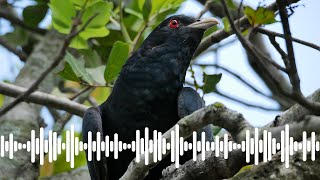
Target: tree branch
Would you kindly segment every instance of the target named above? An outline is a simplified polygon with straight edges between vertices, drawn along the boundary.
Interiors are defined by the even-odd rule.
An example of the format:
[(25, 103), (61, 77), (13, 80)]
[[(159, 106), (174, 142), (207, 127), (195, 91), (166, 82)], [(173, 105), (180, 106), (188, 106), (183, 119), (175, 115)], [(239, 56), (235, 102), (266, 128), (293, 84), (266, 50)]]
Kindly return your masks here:
[(24, 62), (26, 61), (28, 56), (24, 51), (11, 46), (11, 45), (2, 38), (0, 38), (0, 45), (1, 45), (8, 50), (20, 58), (20, 60)]
[[(84, 105), (71, 101), (70, 100), (66, 98), (62, 98), (48, 94), (37, 91), (32, 93), (24, 100), (37, 104), (38, 104), (65, 111), (79, 116), (82, 117), (88, 107)], [(0, 82), (0, 93), (11, 97), (16, 97), (26, 92), (27, 89), (14, 85), (6, 83)]]
[(265, 107), (260, 105), (252, 104), (248, 102), (243, 101), (229, 95), (227, 95), (223, 93), (217, 89), (215, 90), (217, 91), (213, 92), (223, 97), (233, 101), (244, 105), (248, 107), (255, 108), (267, 111), (279, 111), (281, 110), (277, 108), (273, 108)]
[(29, 26), (29, 25), (24, 23), (23, 21), (18, 18), (14, 16), (12, 16), (12, 14), (8, 8), (4, 7), (0, 7), (0, 18), (3, 18), (7, 20), (11, 23), (15, 25), (21, 26), (20, 27), (30, 31), (33, 32), (43, 35), (47, 32), (47, 30), (36, 27)]
[(212, 2), (209, 0), (207, 0), (205, 3), (203, 8), (197, 16), (196, 18), (199, 19), (209, 10)]
[(223, 0), (220, 1), (222, 2), (224, 9), (225, 13), (230, 23), (230, 25), (233, 31), (236, 35), (243, 46), (243, 47), (257, 59), (261, 59), (271, 64), (277, 68), (277, 69), (282, 70), (282, 71), (287, 73), (288, 71), (288, 70), (282, 67), (275, 62), (267, 56), (262, 53), (256, 48), (246, 39), (243, 37), (237, 28), (230, 14), (227, 6), (225, 1)]
[(286, 43), (288, 56), (289, 63), (286, 68), (289, 70), (288, 74), (290, 78), (291, 83), (293, 87), (293, 91), (298, 93), (301, 92), (300, 83), (300, 79), (297, 72), (296, 62), (294, 53), (292, 39), (289, 22), (288, 20), (288, 16), (287, 12), (286, 5), (282, 0), (276, 0), (279, 10), (279, 12), (284, 32), (284, 38)]
[(34, 91), (36, 90), (39, 85), (45, 78), (60, 62), (64, 57), (66, 53), (66, 51), (70, 44), (72, 39), (85, 29), (87, 26), (98, 14), (96, 14), (89, 18), (87, 22), (85, 23), (83, 27), (78, 30), (77, 31), (77, 27), (81, 24), (81, 19), (82, 13), (78, 12), (76, 18), (74, 19), (72, 27), (70, 32), (65, 39), (62, 47), (59, 52), (57, 57), (54, 60), (50, 66), (43, 72), (41, 74), (37, 80), (29, 87), (29, 89), (22, 94), (17, 97), (12, 103), (3, 108), (0, 112), (0, 117), (2, 116), (13, 108), (22, 101)]
[[(194, 56), (197, 56), (207, 49), (212, 45), (216, 43), (217, 43), (233, 34), (233, 31), (227, 32), (223, 29), (215, 32), (210, 35), (202, 40), (197, 49)], [(237, 20), (234, 21), (235, 26), (240, 27), (240, 29), (246, 29), (251, 26), (246, 17), (245, 15)], [(266, 7), (266, 8), (270, 10), (274, 11), (278, 10), (276, 3), (273, 3)], [(295, 3), (299, 1), (300, 0), (286, 0), (286, 3), (287, 5)]]
[(215, 67), (219, 69), (221, 69), (226, 72), (228, 73), (243, 83), (255, 92), (267, 98), (272, 98), (271, 96), (266, 94), (259, 90), (248, 82), (243, 78), (242, 79), (241, 75), (237, 74), (229, 69), (216, 64), (199, 64), (196, 63), (192, 65), (199, 66), (203, 66), (207, 67), (207, 66), (211, 67), (209, 66)]
[[(262, 34), (264, 34), (270, 37), (271, 36), (275, 37), (279, 37), (284, 38), (284, 35), (280, 33), (272, 31), (259, 27), (253, 29), (254, 32), (258, 32)], [(310, 47), (319, 51), (320, 51), (320, 46), (317, 45), (303, 40), (292, 37), (292, 41), (306, 46)]]
[[(196, 131), (202, 127), (208, 124), (212, 124), (223, 128), (227, 130), (232, 136), (232, 138), (235, 142), (240, 143), (246, 139), (246, 131), (249, 130), (250, 132), (250, 137), (254, 137), (254, 127), (248, 123), (248, 121), (244, 118), (242, 114), (227, 108), (220, 103), (215, 103), (215, 104), (202, 109), (196, 111), (190, 115), (185, 117), (178, 121), (179, 129), (179, 133), (181, 137), (186, 138), (192, 135), (193, 131)], [(149, 170), (157, 164), (152, 161), (153, 154), (149, 154), (149, 164), (147, 165), (144, 164), (145, 161), (144, 156), (140, 157), (140, 161), (138, 164), (134, 159), (130, 164), (125, 174), (121, 178), (121, 180), (130, 180), (143, 179)], [(296, 141), (297, 140), (301, 140), (302, 136), (302, 132), (305, 131), (308, 133), (320, 130), (320, 121), (317, 119), (308, 119), (307, 121), (293, 122), (290, 126), (291, 130), (290, 136), (294, 137)], [(277, 127), (273, 127), (265, 126), (259, 130), (259, 136), (260, 140), (263, 136), (263, 131), (265, 130), (272, 133), (273, 137), (279, 142), (281, 138), (281, 131), (285, 129), (284, 125)], [(174, 131), (175, 127), (171, 127), (163, 136), (168, 142), (170, 138), (171, 131)], [(286, 111), (282, 116), (292, 116), (286, 113), (291, 111)], [(319, 91), (317, 91), (315, 96), (320, 99)]]

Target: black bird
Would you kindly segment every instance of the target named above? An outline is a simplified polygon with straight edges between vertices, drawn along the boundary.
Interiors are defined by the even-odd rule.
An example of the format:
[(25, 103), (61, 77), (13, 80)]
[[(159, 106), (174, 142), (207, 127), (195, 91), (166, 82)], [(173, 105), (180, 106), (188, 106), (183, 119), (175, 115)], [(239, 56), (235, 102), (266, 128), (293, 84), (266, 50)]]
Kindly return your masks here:
[[(97, 107), (89, 108), (86, 112), (83, 119), (83, 141), (87, 141), (87, 132), (90, 131), (94, 134), (101, 131), (101, 139), (108, 134), (111, 139), (116, 132), (119, 136), (119, 140), (126, 143), (131, 143), (135, 138), (136, 129), (144, 132), (145, 127), (149, 127), (150, 137), (154, 129), (163, 133), (175, 124), (181, 118), (204, 106), (203, 101), (197, 93), (192, 88), (183, 88), (187, 69), (195, 51), (200, 42), (204, 32), (209, 28), (217, 24), (217, 20), (213, 18), (197, 19), (182, 15), (176, 15), (168, 18), (161, 23), (147, 38), (142, 44), (140, 48), (135, 51), (123, 67), (113, 89), (112, 93), (104, 103)], [(118, 179), (123, 175), (131, 161), (135, 158), (135, 153), (128, 150), (120, 152), (117, 160), (114, 159), (112, 153), (107, 160), (104, 156), (99, 162), (94, 158), (94, 154), (91, 162), (87, 162), (91, 178), (95, 180), (106, 179)], [(164, 160), (151, 170), (145, 179), (160, 179), (162, 169), (171, 164), (169, 160)], [(213, 137), (211, 130), (208, 126), (205, 130), (209, 139)], [(96, 137), (93, 134), (93, 141)]]

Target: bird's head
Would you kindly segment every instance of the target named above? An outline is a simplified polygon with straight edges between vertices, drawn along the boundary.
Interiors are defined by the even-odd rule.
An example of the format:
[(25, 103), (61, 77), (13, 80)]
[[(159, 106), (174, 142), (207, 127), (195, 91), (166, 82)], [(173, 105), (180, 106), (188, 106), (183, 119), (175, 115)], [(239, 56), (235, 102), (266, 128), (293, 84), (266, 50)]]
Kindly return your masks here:
[(154, 31), (147, 38), (142, 45), (145, 49), (152, 49), (156, 47), (162, 46), (171, 47), (179, 47), (188, 48), (189, 46), (189, 51), (191, 50), (192, 55), (200, 42), (203, 35), (206, 30), (215, 25), (219, 24), (218, 20), (214, 18), (208, 18), (198, 19), (191, 17), (183, 15), (175, 15), (177, 16), (172, 16), (166, 19), (156, 27)]

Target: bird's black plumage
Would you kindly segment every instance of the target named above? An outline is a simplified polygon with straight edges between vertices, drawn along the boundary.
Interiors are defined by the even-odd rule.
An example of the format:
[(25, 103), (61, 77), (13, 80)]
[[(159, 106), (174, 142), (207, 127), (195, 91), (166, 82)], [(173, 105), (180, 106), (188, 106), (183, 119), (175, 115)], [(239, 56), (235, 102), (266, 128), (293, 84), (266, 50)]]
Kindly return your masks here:
[[(189, 106), (191, 101), (185, 100), (177, 97), (191, 97), (202, 101), (198, 94), (192, 94), (189, 89), (181, 95), (186, 72), (192, 57), (197, 47), (200, 42), (204, 32), (207, 28), (218, 23), (213, 19), (204, 22), (187, 16), (180, 15), (178, 16), (173, 16), (163, 21), (148, 37), (142, 44), (140, 48), (134, 52), (123, 67), (111, 93), (107, 100), (97, 108), (92, 108), (87, 111), (84, 117), (83, 126), (83, 135), (90, 131), (103, 133), (102, 137), (108, 135), (112, 138), (115, 133), (119, 134), (119, 139), (126, 143), (131, 143), (135, 138), (136, 129), (142, 132), (148, 126), (150, 134), (155, 130), (165, 132), (177, 122), (181, 118), (178, 113), (185, 105)], [(119, 154), (119, 158), (115, 160), (112, 155), (107, 160), (88, 162), (90, 173), (92, 179), (105, 179), (105, 174), (109, 174), (109, 179), (119, 179), (126, 170), (130, 162), (136, 155), (130, 151), (124, 151)], [(146, 179), (156, 179), (161, 177), (161, 170), (170, 164), (170, 162), (163, 161), (151, 171)], [(195, 110), (202, 107), (203, 103), (199, 103), (194, 106), (190, 107), (185, 111), (190, 113)], [(105, 162), (107, 165), (108, 172), (106, 172)], [(83, 136), (85, 141), (87, 136)]]

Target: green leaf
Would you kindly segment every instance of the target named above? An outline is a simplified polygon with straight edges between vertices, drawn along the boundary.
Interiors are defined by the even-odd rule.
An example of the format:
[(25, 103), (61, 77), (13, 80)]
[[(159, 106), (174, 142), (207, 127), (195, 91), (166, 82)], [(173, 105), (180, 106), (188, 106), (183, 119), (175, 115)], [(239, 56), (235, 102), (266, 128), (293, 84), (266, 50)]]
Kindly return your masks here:
[(85, 66), (88, 67), (92, 68), (101, 65), (101, 58), (97, 52), (96, 50), (90, 49), (85, 49), (83, 50), (79, 50), (80, 54), (83, 55), (83, 59), (85, 60)]
[(72, 23), (72, 19), (74, 18), (76, 14), (76, 10), (71, 1), (72, 0), (51, 0), (49, 6), (51, 10), (52, 14), (52, 19), (53, 27), (59, 32), (64, 34), (68, 34), (70, 31)]
[(133, 9), (129, 8), (125, 8), (124, 11), (129, 14), (133, 15), (139, 18), (139, 19), (143, 19), (143, 15), (139, 12), (138, 12)]
[(107, 97), (108, 98), (111, 93), (112, 89), (109, 87), (99, 87), (95, 88), (93, 92), (91, 94), (92, 97), (96, 100), (98, 104), (101, 104), (106, 101)]
[(234, 4), (233, 0), (227, 0), (226, 3), (227, 1), (227, 6), (231, 9), (235, 9), (238, 7)]
[(98, 37), (103, 37), (108, 36), (110, 32), (106, 27), (106, 25), (109, 21), (111, 12), (113, 7), (112, 3), (101, 0), (52, 0), (49, 6), (51, 8), (52, 14), (53, 27), (61, 33), (65, 34), (69, 34), (72, 24), (72, 20), (76, 14), (76, 10), (82, 10), (83, 14), (81, 20), (82, 24), (80, 25), (79, 29), (86, 25), (89, 19), (95, 16), (81, 33), (71, 41), (70, 47), (78, 49), (85, 49), (89, 48), (89, 47), (86, 41), (91, 38)]
[(27, 44), (28, 42), (29, 36), (27, 32), (21, 28), (17, 27), (16, 27), (13, 32), (10, 32), (2, 36), (5, 40), (13, 46), (23, 46)]
[(60, 76), (66, 80), (74, 81), (76, 82), (80, 82), (80, 80), (73, 70), (70, 64), (69, 63), (65, 63), (64, 68), (63, 70), (58, 73)]
[(88, 38), (99, 37), (104, 37), (108, 35), (109, 35), (110, 31), (104, 26), (97, 28), (86, 28), (85, 31), (84, 31), (80, 33), (80, 37), (84, 39), (85, 40), (90, 39)]
[(32, 6), (29, 6), (23, 9), (23, 18), (25, 23), (33, 27), (37, 27), (39, 23), (43, 20), (47, 13), (48, 7), (46, 4), (42, 3)]
[(161, 12), (165, 10), (166, 9), (174, 9), (180, 6), (184, 0), (153, 0), (152, 3), (152, 8), (151, 13), (152, 15), (158, 12)]
[(79, 82), (83, 82), (89, 85), (93, 85), (94, 84), (94, 80), (86, 70), (84, 67), (84, 61), (80, 59), (78, 60), (73, 56), (69, 53), (67, 53), (65, 57), (65, 67), (62, 71), (57, 74), (61, 75), (64, 78), (68, 80)]
[(0, 94), (0, 109), (3, 105), (4, 101), (4, 98), (5, 100), (4, 95)]
[(145, 0), (145, 2), (143, 8), (143, 13), (142, 11), (143, 17), (145, 20), (146, 21), (148, 20), (152, 9), (152, 4), (151, 0)]
[(78, 49), (85, 49), (89, 48), (86, 41), (87, 40), (94, 37), (104, 37), (108, 35), (110, 33), (106, 26), (110, 18), (110, 13), (113, 7), (112, 3), (104, 2), (97, 2), (86, 9), (82, 17), (82, 22), (84, 23), (80, 26), (83, 27), (90, 18), (96, 14), (98, 14), (96, 16), (79, 35), (77, 41), (71, 43), (71, 47)]
[(209, 75), (205, 73), (203, 73), (203, 81), (204, 85), (200, 88), (202, 89), (204, 94), (210, 93), (215, 91), (216, 86), (219, 82), (221, 80), (222, 74), (217, 74)]
[(219, 26), (214, 26), (212, 27), (211, 27), (207, 30), (205, 32), (203, 36), (204, 37), (206, 37), (210, 35), (216, 31), (219, 30)]
[(275, 13), (272, 11), (266, 8), (262, 7), (258, 7), (257, 11), (248, 6), (247, 5), (244, 9), (244, 12), (249, 21), (249, 22), (252, 26), (257, 25), (267, 24), (271, 24), (278, 21), (275, 20)]
[(106, 67), (104, 74), (104, 79), (105, 77), (106, 82), (110, 82), (116, 78), (120, 71), (122, 67), (126, 61), (129, 55), (129, 45), (130, 44), (119, 41), (115, 42), (110, 54)]
[[(87, 27), (88, 28), (100, 28), (101, 26), (105, 26), (109, 20), (111, 11), (113, 6), (112, 3), (104, 2), (100, 2), (93, 5), (86, 9), (82, 17), (82, 22), (84, 23), (88, 21), (93, 15), (98, 14), (89, 24)], [(82, 27), (84, 25), (83, 23)]]
[(86, 70), (92, 78), (93, 76), (94, 78), (94, 82), (95, 80), (96, 84), (101, 85), (106, 85), (106, 82), (104, 78), (104, 73), (106, 66), (98, 66), (100, 67), (92, 68), (86, 68)]
[(212, 128), (212, 132), (214, 136), (215, 136), (220, 132), (222, 128), (218, 126), (213, 126)]
[(99, 2), (103, 2), (103, 0), (72, 0), (72, 4), (73, 3), (77, 10), (79, 10), (84, 7), (87, 8)]
[(138, 6), (141, 11), (142, 11), (144, 6), (145, 0), (138, 0), (137, 3), (138, 1)]
[(226, 32), (230, 32), (231, 31), (231, 27), (229, 21), (226, 17), (223, 17), (222, 20), (224, 25), (224, 29)]
[(70, 44), (70, 47), (77, 49), (87, 49), (89, 48), (88, 44), (86, 40), (80, 36), (77, 36), (73, 38)]
[(270, 24), (276, 22), (275, 17), (275, 13), (272, 11), (268, 9), (263, 7), (259, 7), (256, 12), (257, 18), (257, 23), (260, 24)]

